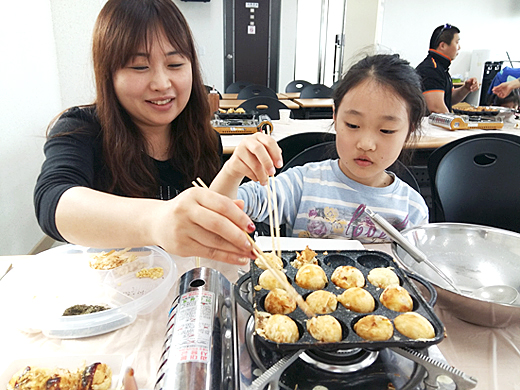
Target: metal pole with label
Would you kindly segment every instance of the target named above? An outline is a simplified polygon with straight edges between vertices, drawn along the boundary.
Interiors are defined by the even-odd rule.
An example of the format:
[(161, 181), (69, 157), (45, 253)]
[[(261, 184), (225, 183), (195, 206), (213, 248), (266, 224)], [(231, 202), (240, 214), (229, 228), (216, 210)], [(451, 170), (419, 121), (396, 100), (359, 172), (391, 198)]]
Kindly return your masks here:
[(201, 267), (190, 270), (180, 277), (178, 296), (174, 299), (167, 324), (167, 331), (156, 382), (155, 390), (203, 389), (208, 390), (239, 390), (237, 352), (236, 306), (233, 285), (219, 272), (210, 268)]

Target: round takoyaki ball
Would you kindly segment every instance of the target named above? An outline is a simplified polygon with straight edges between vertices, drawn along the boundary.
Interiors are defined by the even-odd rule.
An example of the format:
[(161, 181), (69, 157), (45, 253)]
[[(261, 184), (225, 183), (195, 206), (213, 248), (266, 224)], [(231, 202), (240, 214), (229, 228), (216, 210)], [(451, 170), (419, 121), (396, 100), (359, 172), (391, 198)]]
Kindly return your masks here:
[(342, 340), (342, 328), (338, 320), (332, 316), (328, 315), (314, 317), (308, 320), (306, 324), (308, 331), (312, 337), (321, 342), (338, 342)]
[(332, 282), (336, 285), (342, 288), (347, 289), (353, 287), (363, 287), (365, 284), (365, 280), (363, 275), (360, 270), (355, 267), (351, 266), (340, 266), (335, 269), (331, 277)]
[(375, 286), (383, 289), (389, 286), (394, 285), (399, 285), (400, 283), (399, 278), (393, 270), (389, 268), (374, 268), (368, 274), (367, 278), (371, 284)]
[(362, 338), (366, 340), (375, 341), (383, 341), (387, 340), (391, 338), (393, 334), (393, 326), (391, 322), (387, 317), (380, 315), (367, 315), (355, 323), (354, 327), (354, 331)]
[[(272, 290), (276, 288), (283, 288), (283, 287), (278, 281), (275, 277), (270, 270), (266, 270), (264, 271), (263, 271), (258, 280), (259, 285), (263, 288), (267, 290)], [(287, 277), (284, 274), (283, 277)]]
[(313, 292), (307, 296), (306, 301), (310, 308), (313, 313), (320, 314), (329, 314), (335, 311), (337, 307), (337, 299), (336, 295), (330, 292), (322, 290), (318, 290)]
[(264, 306), (267, 311), (272, 314), (288, 314), (294, 311), (297, 305), (295, 300), (283, 289), (275, 288), (268, 293), (265, 299)]
[(412, 339), (430, 339), (435, 337), (435, 331), (430, 321), (421, 315), (417, 313), (413, 312), (409, 312), (401, 314), (394, 319), (394, 325), (397, 330), (403, 335)]
[(320, 266), (312, 264), (306, 264), (299, 269), (295, 277), (295, 281), (297, 285), (305, 289), (314, 290), (318, 290), (322, 289), (326, 286), (327, 282), (327, 277), (324, 270)]
[(375, 301), (371, 294), (366, 290), (362, 288), (358, 287), (353, 287), (346, 290), (340, 295), (336, 299), (347, 309), (355, 312), (362, 313), (369, 313), (374, 311), (375, 307)]
[[(265, 252), (264, 255), (266, 257), (270, 260), (271, 264), (273, 264), (276, 268), (281, 270), (283, 267), (283, 262), (281, 258), (277, 256), (274, 252)], [(264, 266), (264, 265), (263, 261), (259, 258), (255, 259), (255, 264), (260, 268), (264, 270), (268, 269)]]
[(269, 317), (265, 324), (264, 329), (265, 336), (270, 340), (279, 343), (292, 343), (296, 342), (299, 338), (299, 333), (298, 328), (295, 322), (288, 316), (279, 314), (276, 314)]
[(389, 309), (398, 312), (407, 312), (412, 311), (413, 307), (413, 301), (407, 290), (402, 286), (392, 286), (386, 287), (380, 296), (380, 300), (383, 305)]

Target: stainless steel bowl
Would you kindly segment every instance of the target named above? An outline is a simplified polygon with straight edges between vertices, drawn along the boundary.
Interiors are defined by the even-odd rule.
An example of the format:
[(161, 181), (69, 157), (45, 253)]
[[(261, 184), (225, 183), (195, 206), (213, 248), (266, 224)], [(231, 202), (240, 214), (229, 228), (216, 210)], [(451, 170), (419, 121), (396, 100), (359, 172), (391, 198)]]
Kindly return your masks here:
[(428, 259), (436, 265), (454, 281), (456, 286), (461, 290), (462, 294), (454, 292), (443, 279), (424, 263), (418, 263), (403, 249), (393, 242), (392, 251), (397, 260), (406, 270), (419, 274), (434, 285), (438, 293), (438, 305), (452, 312), (454, 316), (471, 323), (492, 327), (503, 327), (520, 320), (520, 298), (511, 304), (494, 303), (471, 296), (474, 291), (483, 286), (500, 285), (509, 285), (520, 291), (520, 234), (500, 229), (485, 226), (455, 223), (433, 223), (407, 229), (401, 232), (407, 239), (427, 255)]

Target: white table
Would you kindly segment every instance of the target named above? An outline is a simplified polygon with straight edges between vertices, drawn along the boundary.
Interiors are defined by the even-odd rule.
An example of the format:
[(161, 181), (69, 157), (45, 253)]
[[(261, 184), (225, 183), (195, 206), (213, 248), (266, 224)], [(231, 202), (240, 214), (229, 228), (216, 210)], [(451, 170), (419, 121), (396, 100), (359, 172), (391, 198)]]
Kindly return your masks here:
[[(2, 313), (0, 340), (0, 373), (15, 359), (35, 356), (121, 354), (126, 356), (126, 364), (134, 367), (138, 384), (141, 389), (153, 389), (165, 334), (167, 317), (174, 294), (173, 288), (162, 304), (153, 312), (147, 316), (139, 316), (134, 323), (126, 327), (107, 334), (82, 339), (70, 340), (50, 339), (40, 333), (26, 334), (16, 329), (9, 320), (9, 313)], [(449, 311), (436, 309), (437, 313), (445, 325), (447, 338), (438, 345), (440, 349), (450, 364), (468, 375), (476, 377), (479, 381), (476, 390), (520, 390), (520, 324), (511, 325), (505, 328), (488, 328), (469, 324), (457, 319)], [(239, 267), (213, 261), (202, 259), (201, 265), (219, 270), (231, 281), (236, 281)], [(20, 262), (39, 261), (35, 256), (0, 256), (0, 268), (10, 263), (16, 266)], [(176, 262), (180, 276), (196, 265), (194, 258), (177, 258)], [(369, 245), (370, 248), (390, 252), (390, 246), (385, 244)], [(341, 245), (345, 248), (350, 244), (342, 240), (329, 240), (332, 244)], [(0, 299), (10, 299), (6, 295)]]

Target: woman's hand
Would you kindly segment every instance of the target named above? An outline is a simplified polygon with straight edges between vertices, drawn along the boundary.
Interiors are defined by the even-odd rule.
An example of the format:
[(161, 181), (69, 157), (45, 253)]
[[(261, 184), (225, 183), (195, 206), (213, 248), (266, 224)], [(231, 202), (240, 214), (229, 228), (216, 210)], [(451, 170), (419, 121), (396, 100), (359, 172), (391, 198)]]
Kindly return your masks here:
[(170, 201), (162, 201), (155, 213), (156, 219), (156, 226), (152, 227), (153, 241), (168, 252), (184, 257), (191, 256), (197, 256), (235, 264), (244, 264), (244, 258), (253, 257), (251, 245), (244, 232), (252, 233), (255, 228), (254, 224), (242, 210), (243, 202), (233, 200), (207, 189), (193, 187), (186, 190)]
[(492, 89), (492, 92), (498, 96), (500, 98), (505, 98), (515, 89), (520, 88), (520, 79), (514, 79), (516, 80), (512, 80), (505, 82), (504, 82), (497, 86)]

